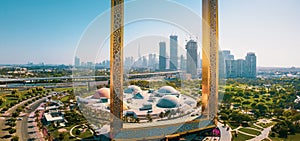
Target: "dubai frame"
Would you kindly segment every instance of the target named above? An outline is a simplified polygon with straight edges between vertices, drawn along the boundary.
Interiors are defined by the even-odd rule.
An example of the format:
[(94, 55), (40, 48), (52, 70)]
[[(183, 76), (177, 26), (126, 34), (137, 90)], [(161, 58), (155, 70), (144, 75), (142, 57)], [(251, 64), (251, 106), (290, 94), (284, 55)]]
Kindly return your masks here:
[[(202, 115), (209, 120), (216, 122), (215, 117), (217, 116), (218, 106), (218, 39), (218, 0), (202, 0), (202, 67)], [(111, 0), (111, 27), (110, 50), (110, 68), (111, 73), (110, 78), (110, 89), (111, 93), (110, 102), (111, 119), (110, 132), (110, 138), (115, 139), (118, 133), (122, 131), (123, 124), (122, 120), (123, 112), (123, 57), (124, 31), (124, 0)]]

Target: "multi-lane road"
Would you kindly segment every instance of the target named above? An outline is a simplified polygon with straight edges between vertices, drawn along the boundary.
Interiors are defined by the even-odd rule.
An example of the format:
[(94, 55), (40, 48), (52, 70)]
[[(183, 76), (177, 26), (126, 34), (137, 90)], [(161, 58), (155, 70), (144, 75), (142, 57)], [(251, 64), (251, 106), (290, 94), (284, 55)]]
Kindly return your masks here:
[[(49, 97), (53, 95), (54, 94), (53, 92), (46, 97), (44, 97), (34, 102), (28, 106), (27, 106), (29, 110), (26, 110), (24, 114), (25, 114), (21, 119), (16, 121), (16, 135), (18, 135), (21, 141), (25, 140), (24, 141), (30, 140), (33, 138), (30, 135), (34, 133), (33, 131), (29, 132), (28, 131), (29, 128), (27, 127), (33, 127), (33, 122), (29, 121), (33, 119), (28, 119), (28, 115), (32, 112), (43, 102)], [(12, 107), (5, 112), (0, 119), (0, 140), (3, 141), (9, 141), (11, 136), (8, 132), (7, 129), (9, 126), (5, 125), (6, 121), (6, 120), (10, 118), (13, 112), (15, 112), (18, 107), (23, 105), (29, 101), (30, 100), (34, 99), (36, 97), (32, 97), (32, 98), (26, 100)]]

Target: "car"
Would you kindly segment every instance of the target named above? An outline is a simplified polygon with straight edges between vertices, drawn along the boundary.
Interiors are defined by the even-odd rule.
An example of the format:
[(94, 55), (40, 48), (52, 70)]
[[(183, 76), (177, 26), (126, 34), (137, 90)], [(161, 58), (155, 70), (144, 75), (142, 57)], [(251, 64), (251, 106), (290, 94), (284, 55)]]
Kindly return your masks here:
[(21, 120), (24, 119), (20, 117), (18, 118), (17, 119), (17, 120)]
[(148, 110), (147, 113), (152, 113), (153, 111), (152, 110)]

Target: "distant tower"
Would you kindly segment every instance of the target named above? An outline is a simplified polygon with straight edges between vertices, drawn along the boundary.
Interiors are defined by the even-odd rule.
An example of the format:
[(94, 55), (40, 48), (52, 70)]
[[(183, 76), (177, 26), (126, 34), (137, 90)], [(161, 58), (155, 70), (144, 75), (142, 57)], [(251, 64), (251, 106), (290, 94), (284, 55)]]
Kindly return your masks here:
[(146, 56), (141, 57), (143, 58), (142, 61), (142, 67), (145, 68), (147, 67), (147, 60)]
[(242, 78), (246, 76), (246, 69), (247, 71), (246, 65), (246, 61), (243, 59), (234, 60), (236, 61), (236, 75), (238, 78)]
[(186, 57), (187, 55), (186, 71), (187, 73), (191, 74), (192, 78), (197, 78), (197, 63), (198, 65), (197, 57), (198, 59), (197, 52), (197, 47), (198, 49), (197, 42), (195, 41), (191, 40), (187, 42), (186, 47), (187, 53)]
[(255, 53), (249, 52), (251, 53), (247, 53), (246, 59), (246, 63), (247, 77), (250, 78), (256, 78), (257, 68), (256, 57)]
[(80, 65), (80, 58), (76, 56), (74, 61), (74, 65), (75, 67), (79, 67)]
[(159, 45), (159, 70), (166, 70), (166, 59), (167, 61), (166, 54), (166, 43), (164, 42), (160, 42)]
[(170, 38), (170, 70), (177, 70), (178, 64), (178, 43), (177, 39), (178, 37), (174, 35), (171, 35)]
[(139, 43), (138, 48), (138, 57), (141, 58), (140, 45)]
[(186, 71), (186, 61), (184, 57), (184, 55), (181, 55), (180, 63), (180, 67), (181, 71)]

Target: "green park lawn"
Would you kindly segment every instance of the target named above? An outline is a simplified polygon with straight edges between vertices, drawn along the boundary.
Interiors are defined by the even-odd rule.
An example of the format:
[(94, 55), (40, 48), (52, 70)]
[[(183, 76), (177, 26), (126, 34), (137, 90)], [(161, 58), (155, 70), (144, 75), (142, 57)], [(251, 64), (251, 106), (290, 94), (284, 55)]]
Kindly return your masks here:
[(254, 130), (245, 128), (241, 128), (237, 130), (250, 134), (255, 135), (259, 135), (261, 132)]
[(63, 97), (59, 100), (64, 103), (69, 101), (69, 96), (68, 95)]
[[(3, 93), (5, 94), (0, 94), (5, 100), (5, 102), (3, 102), (0, 106), (0, 108), (9, 107), (6, 105), (9, 105), (11, 103), (16, 103), (12, 105), (15, 105), (18, 100), (18, 98), (14, 96), (13, 96), (9, 93)], [(20, 93), (22, 99), (25, 99), (27, 97), (29, 98), (31, 94), (28, 94), (27, 91), (20, 91), (21, 95)]]
[(237, 137), (233, 137), (233, 141), (245, 141), (253, 138), (253, 137), (239, 133)]
[(82, 132), (78, 135), (76, 135), (76, 129), (77, 131), (80, 127), (81, 126), (74, 128), (72, 131), (73, 135), (77, 136), (77, 137), (85, 139), (83, 138), (89, 138), (93, 136), (94, 135), (90, 132), (89, 128), (88, 130), (87, 128), (85, 132)]
[(266, 123), (259, 123), (258, 125), (265, 128), (269, 127), (276, 124), (276, 122), (272, 122), (268, 123), (264, 124)]
[(257, 129), (262, 131), (263, 129), (256, 126), (252, 124), (249, 124), (250, 127), (253, 128)]

